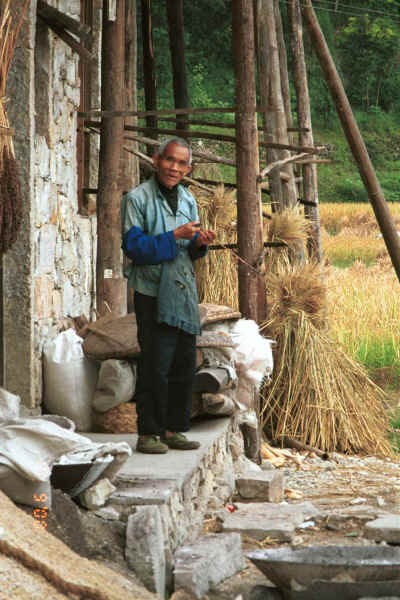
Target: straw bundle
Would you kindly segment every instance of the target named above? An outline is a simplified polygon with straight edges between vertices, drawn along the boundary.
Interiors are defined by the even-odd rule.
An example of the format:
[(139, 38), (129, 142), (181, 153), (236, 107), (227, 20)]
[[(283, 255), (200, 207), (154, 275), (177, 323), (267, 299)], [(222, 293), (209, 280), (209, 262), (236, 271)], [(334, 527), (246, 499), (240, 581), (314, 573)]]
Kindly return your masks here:
[[(238, 309), (238, 298), (237, 267), (235, 255), (231, 250), (222, 250), (214, 251), (210, 250), (204, 259), (195, 263), (199, 301), (205, 303), (226, 305)], [(216, 244), (236, 243), (237, 238), (236, 231), (236, 206), (235, 191), (226, 191), (223, 185), (216, 187), (214, 195), (200, 195), (197, 190), (190, 190), (195, 194), (202, 228), (215, 230), (217, 234)]]
[(269, 319), (260, 327), (277, 342), (274, 358), (274, 373), (272, 385), (265, 385), (261, 391), (261, 409), (260, 416), (263, 427), (270, 439), (279, 443), (287, 436), (325, 451), (360, 452), (387, 455), (393, 453), (386, 439), (389, 423), (384, 407), (385, 393), (369, 379), (363, 367), (347, 356), (343, 350), (329, 338), (326, 322), (326, 291), (319, 266), (292, 264), (282, 260), (274, 264), (274, 271), (267, 276), (267, 296), (269, 303)]
[(16, 27), (12, 30), (12, 19), (10, 11), (10, 0), (3, 1), (0, 5), (0, 256), (8, 250), (16, 240), (22, 219), (22, 197), (17, 164), (6, 109), (6, 99), (5, 94), (8, 75), (19, 31), (29, 0), (26, 0), (20, 19)]

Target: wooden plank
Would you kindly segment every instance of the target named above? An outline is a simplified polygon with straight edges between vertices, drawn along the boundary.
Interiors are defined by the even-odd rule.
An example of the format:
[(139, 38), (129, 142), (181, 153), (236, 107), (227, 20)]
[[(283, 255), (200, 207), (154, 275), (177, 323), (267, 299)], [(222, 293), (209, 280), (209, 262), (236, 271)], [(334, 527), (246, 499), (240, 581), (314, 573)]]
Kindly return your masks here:
[(38, 0), (37, 7), (37, 14), (47, 22), (45, 23), (53, 24), (62, 29), (67, 29), (67, 30), (86, 42), (92, 43), (91, 27), (72, 18), (46, 3), (44, 0)]

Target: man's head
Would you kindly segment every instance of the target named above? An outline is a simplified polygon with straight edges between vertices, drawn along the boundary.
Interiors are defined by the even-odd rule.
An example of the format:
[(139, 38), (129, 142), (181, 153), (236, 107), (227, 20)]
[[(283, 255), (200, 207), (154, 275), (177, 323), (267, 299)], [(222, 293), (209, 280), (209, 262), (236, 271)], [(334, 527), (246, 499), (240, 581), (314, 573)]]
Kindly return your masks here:
[(153, 162), (157, 170), (157, 177), (161, 184), (168, 188), (172, 188), (176, 185), (191, 171), (192, 153), (190, 146), (186, 141), (180, 138), (171, 138), (161, 144), (158, 151), (153, 157)]

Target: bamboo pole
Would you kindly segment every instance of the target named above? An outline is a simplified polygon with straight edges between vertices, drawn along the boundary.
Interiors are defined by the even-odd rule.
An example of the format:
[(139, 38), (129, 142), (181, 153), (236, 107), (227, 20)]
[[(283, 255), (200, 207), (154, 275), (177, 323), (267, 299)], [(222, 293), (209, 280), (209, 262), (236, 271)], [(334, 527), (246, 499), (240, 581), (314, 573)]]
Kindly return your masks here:
[[(291, 36), (291, 46), (293, 58), (294, 83), (296, 92), (297, 104), (297, 116), (299, 127), (308, 131), (300, 131), (300, 144), (309, 145), (314, 145), (312, 129), (310, 103), (304, 49), (302, 24), (299, 0), (289, 0), (287, 7)], [(305, 163), (302, 168), (303, 184), (303, 198), (305, 202), (305, 215), (309, 218), (311, 226), (311, 232), (308, 242), (308, 254), (318, 262), (322, 261), (322, 252), (319, 209), (317, 168), (315, 163)]]
[(259, 170), (258, 137), (256, 118), (256, 101), (254, 55), (254, 24), (252, 0), (236, 0), (232, 5), (232, 19), (233, 47), (235, 78), (236, 128), (237, 192), (238, 220), (238, 247), (241, 260), (238, 265), (239, 299), (240, 310), (245, 317), (261, 323), (266, 315), (266, 305), (264, 259), (262, 228), (261, 196), (257, 178)]
[[(122, 277), (121, 258), (121, 224), (120, 209), (122, 193), (120, 175), (122, 155), (124, 120), (120, 118), (103, 118), (101, 131), (99, 163), (99, 177), (97, 201), (97, 255), (96, 276), (97, 310), (102, 316), (110, 309), (116, 315), (126, 315), (126, 279)], [(124, 36), (125, 4), (124, 0), (118, 0), (116, 19), (111, 21), (109, 13), (110, 2), (103, 0), (102, 56), (102, 110), (114, 110), (123, 109), (125, 64), (124, 57)]]
[(364, 142), (355, 119), (340, 78), (318, 22), (310, 0), (304, 0), (302, 7), (302, 14), (306, 23), (312, 44), (317, 56), (343, 128), (371, 203), (397, 276), (400, 282), (400, 240), (381, 188)]

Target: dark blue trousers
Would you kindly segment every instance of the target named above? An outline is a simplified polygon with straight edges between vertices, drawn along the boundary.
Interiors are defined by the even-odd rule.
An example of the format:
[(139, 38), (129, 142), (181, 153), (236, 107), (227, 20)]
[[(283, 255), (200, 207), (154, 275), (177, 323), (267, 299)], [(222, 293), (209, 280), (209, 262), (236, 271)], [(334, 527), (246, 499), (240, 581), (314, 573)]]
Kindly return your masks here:
[(141, 353), (138, 363), (138, 376), (135, 397), (138, 420), (138, 435), (164, 435), (165, 431), (180, 432), (187, 431), (190, 427), (190, 417), (192, 394), (196, 365), (196, 336), (164, 323), (157, 323), (157, 298), (148, 296), (135, 292), (134, 297), (134, 303), (137, 323), (138, 337)]

